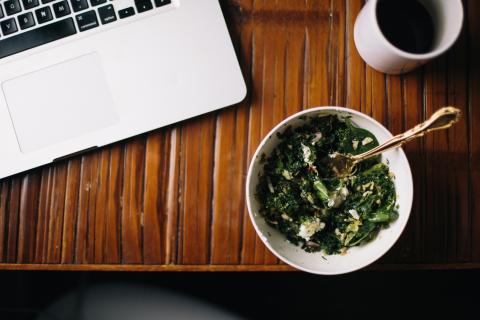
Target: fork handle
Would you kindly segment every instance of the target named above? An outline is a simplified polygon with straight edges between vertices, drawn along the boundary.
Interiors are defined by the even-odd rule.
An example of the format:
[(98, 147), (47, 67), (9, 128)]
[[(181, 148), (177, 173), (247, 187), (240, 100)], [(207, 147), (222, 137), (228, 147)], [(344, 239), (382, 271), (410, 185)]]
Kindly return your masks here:
[(416, 138), (421, 137), (432, 131), (449, 128), (459, 120), (461, 116), (461, 111), (457, 108), (450, 106), (441, 108), (437, 111), (427, 120), (417, 125), (411, 129), (395, 136), (391, 139), (380, 145), (370, 150), (358, 155), (352, 156), (352, 160), (355, 162), (359, 162), (384, 152), (388, 150), (400, 147), (404, 144)]

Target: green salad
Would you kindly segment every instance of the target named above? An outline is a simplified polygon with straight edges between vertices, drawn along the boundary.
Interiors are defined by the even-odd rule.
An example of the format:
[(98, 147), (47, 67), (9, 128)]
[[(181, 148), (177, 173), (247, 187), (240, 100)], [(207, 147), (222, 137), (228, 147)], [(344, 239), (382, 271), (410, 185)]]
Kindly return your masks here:
[(354, 126), (349, 118), (340, 118), (334, 115), (304, 118), (304, 124), (297, 128), (287, 127), (283, 133), (278, 135), (280, 143), (269, 156), (262, 155), (264, 167), (257, 186), (256, 195), (261, 204), (261, 212), (268, 224), (282, 232), (290, 242), (301, 245), (306, 252), (322, 251), (326, 254), (345, 253), (349, 247), (357, 246), (374, 239), (380, 230), (398, 218), (395, 187), (388, 165), (381, 162), (379, 157), (370, 158), (358, 164), (352, 174), (346, 177), (337, 177), (327, 165), (326, 159), (336, 152), (344, 154), (359, 154), (379, 145), (376, 137), (367, 130)]

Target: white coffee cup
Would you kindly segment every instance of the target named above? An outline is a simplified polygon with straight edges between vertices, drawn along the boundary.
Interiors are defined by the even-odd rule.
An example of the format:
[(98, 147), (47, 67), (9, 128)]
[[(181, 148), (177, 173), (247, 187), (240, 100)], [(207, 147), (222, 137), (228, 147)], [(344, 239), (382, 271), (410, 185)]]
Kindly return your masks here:
[[(461, 0), (418, 0), (427, 10), (432, 18), (433, 26), (435, 31), (431, 50), (425, 53), (417, 54), (404, 51), (396, 47), (388, 41), (380, 28), (377, 17), (377, 3), (384, 0), (368, 0), (357, 17), (354, 27), (354, 39), (356, 47), (360, 55), (366, 63), (378, 71), (389, 74), (400, 74), (408, 72), (417, 67), (440, 55), (449, 49), (454, 43), (458, 37), (461, 31), (463, 23), (463, 8)], [(402, 1), (400, 0), (386, 0), (389, 1)]]

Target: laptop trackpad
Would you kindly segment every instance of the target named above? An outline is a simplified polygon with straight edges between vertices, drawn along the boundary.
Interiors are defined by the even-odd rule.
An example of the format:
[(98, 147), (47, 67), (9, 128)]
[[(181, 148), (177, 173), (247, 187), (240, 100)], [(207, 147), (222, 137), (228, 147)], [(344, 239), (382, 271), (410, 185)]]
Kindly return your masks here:
[(84, 135), (116, 123), (118, 119), (102, 68), (98, 53), (93, 53), (58, 64), (3, 82), (2, 86), (3, 90), (21, 151), (25, 153), (33, 151)]

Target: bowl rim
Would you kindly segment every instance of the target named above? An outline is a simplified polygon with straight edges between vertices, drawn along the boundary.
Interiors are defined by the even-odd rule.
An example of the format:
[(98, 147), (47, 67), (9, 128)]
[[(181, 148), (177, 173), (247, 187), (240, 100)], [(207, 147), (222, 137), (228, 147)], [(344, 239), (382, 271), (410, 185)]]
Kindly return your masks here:
[(323, 275), (336, 275), (348, 273), (365, 268), (379, 259), (387, 253), (395, 244), (403, 233), (411, 215), (411, 210), (413, 202), (413, 196), (414, 190), (412, 173), (408, 159), (402, 147), (397, 149), (400, 153), (400, 157), (404, 158), (408, 175), (408, 185), (410, 186), (412, 195), (407, 207), (407, 217), (403, 225), (400, 226), (400, 230), (397, 235), (394, 235), (394, 240), (389, 246), (385, 246), (377, 257), (371, 261), (339, 271), (328, 271), (324, 272), (311, 269), (301, 266), (291, 261), (277, 252), (270, 244), (259, 228), (255, 221), (251, 206), (251, 200), (249, 189), (253, 168), (257, 158), (263, 147), (273, 134), (287, 123), (304, 115), (309, 113), (313, 113), (319, 111), (330, 111), (343, 112), (353, 114), (365, 119), (375, 125), (389, 137), (393, 137), (393, 134), (384, 126), (379, 122), (366, 114), (359, 111), (343, 107), (335, 106), (317, 106), (300, 111), (287, 117), (280, 122), (269, 131), (259, 144), (250, 161), (245, 184), (245, 199), (250, 219), (258, 236), (266, 247), (279, 259), (289, 265), (299, 270), (314, 274)]

